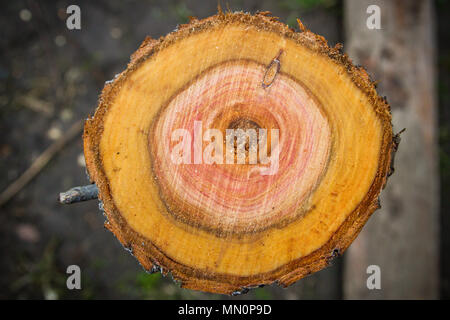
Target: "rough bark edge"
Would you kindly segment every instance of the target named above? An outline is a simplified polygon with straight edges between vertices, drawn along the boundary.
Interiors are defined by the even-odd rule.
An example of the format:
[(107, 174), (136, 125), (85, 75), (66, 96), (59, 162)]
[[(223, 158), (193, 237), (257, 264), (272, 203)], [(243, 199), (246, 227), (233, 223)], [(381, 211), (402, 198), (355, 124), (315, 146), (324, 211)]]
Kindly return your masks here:
[[(254, 15), (242, 12), (232, 13), (223, 13), (220, 9), (218, 14), (202, 20), (194, 18), (187, 24), (181, 25), (173, 32), (157, 40), (147, 37), (132, 57), (127, 69), (106, 84), (99, 99), (98, 106), (94, 116), (86, 120), (83, 134), (86, 165), (91, 181), (96, 183), (99, 189), (99, 198), (103, 202), (106, 218), (105, 226), (116, 236), (123, 246), (131, 252), (148, 272), (161, 271), (165, 276), (169, 270), (175, 280), (181, 281), (181, 286), (186, 288), (224, 294), (235, 294), (244, 293), (250, 288), (271, 284), (276, 282), (285, 287), (308, 275), (318, 271), (329, 265), (333, 258), (343, 253), (356, 237), (372, 213), (380, 207), (379, 195), (391, 173), (391, 160), (398, 144), (392, 132), (390, 107), (385, 98), (378, 96), (374, 84), (364, 68), (354, 66), (350, 58), (341, 52), (342, 45), (338, 44), (333, 48), (329, 47), (324, 38), (309, 31), (298, 21), (301, 32), (296, 32), (270, 15), (270, 12), (259, 12)], [(102, 167), (102, 160), (99, 151), (99, 145), (103, 130), (103, 119), (116, 94), (127, 77), (144, 61), (178, 40), (204, 30), (231, 23), (248, 25), (259, 30), (267, 30), (293, 40), (300, 45), (325, 56), (338, 65), (344, 67), (352, 81), (368, 98), (383, 125), (383, 137), (378, 171), (369, 191), (361, 202), (349, 216), (325, 245), (307, 256), (290, 262), (272, 271), (252, 276), (233, 276), (195, 269), (172, 260), (153, 244), (130, 227), (121, 215), (113, 201), (108, 181)]]

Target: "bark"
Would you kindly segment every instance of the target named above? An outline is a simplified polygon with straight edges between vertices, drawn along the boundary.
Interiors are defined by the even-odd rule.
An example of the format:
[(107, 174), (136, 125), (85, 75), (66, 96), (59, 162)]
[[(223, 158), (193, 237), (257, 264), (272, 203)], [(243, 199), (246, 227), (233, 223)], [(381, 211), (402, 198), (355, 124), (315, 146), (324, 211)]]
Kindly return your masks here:
[[(346, 34), (347, 42), (345, 48), (355, 63), (359, 63), (367, 67), (374, 80), (379, 80), (378, 92), (386, 96), (391, 106), (393, 115), (394, 132), (406, 128), (396, 158), (395, 174), (391, 178), (381, 198), (382, 209), (373, 216), (345, 256), (344, 279), (344, 297), (352, 299), (368, 299), (375, 298), (392, 299), (399, 298), (416, 299), (423, 298), (427, 299), (438, 298), (438, 246), (439, 222), (438, 210), (439, 200), (438, 195), (437, 142), (436, 138), (435, 49), (433, 5), (431, 1), (402, 1), (347, 0), (345, 4)], [(381, 290), (368, 290), (366, 286), (366, 267), (373, 264), (381, 267)], [(371, 30), (366, 27), (366, 8), (373, 3), (381, 8), (381, 30)]]

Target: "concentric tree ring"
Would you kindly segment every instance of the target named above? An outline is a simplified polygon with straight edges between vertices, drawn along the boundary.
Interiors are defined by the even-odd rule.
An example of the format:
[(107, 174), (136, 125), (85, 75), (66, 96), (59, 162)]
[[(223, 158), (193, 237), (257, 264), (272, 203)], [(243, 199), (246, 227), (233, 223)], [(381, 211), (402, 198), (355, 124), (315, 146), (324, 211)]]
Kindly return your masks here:
[[(282, 73), (270, 88), (264, 88), (261, 84), (267, 67), (250, 61), (237, 60), (212, 67), (172, 98), (154, 121), (153, 130), (148, 134), (154, 174), (168, 211), (183, 222), (212, 231), (220, 237), (232, 233), (254, 233), (292, 220), (309, 210), (308, 199), (320, 179), (328, 161), (330, 145), (330, 129), (325, 115), (316, 103), (316, 99), (299, 84)], [(278, 145), (279, 151), (278, 160), (261, 164), (255, 156), (256, 163), (250, 165), (248, 155), (244, 165), (233, 158), (233, 164), (226, 164), (226, 129), (256, 130), (264, 129), (269, 132), (275, 128), (279, 133)], [(174, 143), (172, 133), (181, 128), (187, 130), (188, 138), (184, 142), (189, 150), (196, 135), (203, 140), (202, 156), (208, 152), (209, 139), (203, 139), (208, 129), (220, 130), (224, 142), (221, 155), (213, 164), (201, 158), (195, 165), (192, 151), (187, 163), (174, 163), (171, 158), (175, 145), (181, 144), (177, 139)], [(197, 122), (202, 127), (196, 134), (194, 126)], [(269, 150), (273, 139), (266, 145)]]

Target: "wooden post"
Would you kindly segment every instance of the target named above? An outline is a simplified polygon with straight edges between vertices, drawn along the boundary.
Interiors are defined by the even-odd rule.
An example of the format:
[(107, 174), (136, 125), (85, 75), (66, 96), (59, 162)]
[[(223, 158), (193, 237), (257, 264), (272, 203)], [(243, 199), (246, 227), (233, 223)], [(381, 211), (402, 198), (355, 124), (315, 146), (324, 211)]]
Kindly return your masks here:
[[(381, 198), (382, 209), (375, 213), (345, 256), (344, 279), (344, 297), (352, 299), (368, 299), (373, 298), (392, 299), (397, 298), (416, 299), (420, 298), (431, 299), (438, 297), (439, 261), (439, 210), (437, 142), (436, 138), (435, 49), (433, 5), (431, 1), (411, 1), (347, 0), (345, 4), (346, 34), (347, 40), (344, 49), (354, 61), (366, 67), (374, 80), (379, 80), (378, 93), (386, 96), (392, 108), (394, 132), (406, 128), (406, 132), (402, 135), (402, 142), (396, 156), (395, 174), (391, 177)], [(381, 269), (381, 290), (369, 290), (365, 284), (369, 275), (365, 272), (369, 265), (378, 265)], [(367, 18), (372, 14), (365, 12), (370, 5), (377, 5), (381, 10), (381, 29), (369, 29), (366, 24)]]

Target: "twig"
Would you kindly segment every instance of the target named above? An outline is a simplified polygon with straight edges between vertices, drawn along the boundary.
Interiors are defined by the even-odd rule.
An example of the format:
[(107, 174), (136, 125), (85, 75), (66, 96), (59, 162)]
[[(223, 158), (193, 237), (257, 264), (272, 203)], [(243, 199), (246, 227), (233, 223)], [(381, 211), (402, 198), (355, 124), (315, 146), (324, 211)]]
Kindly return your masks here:
[(46, 116), (51, 116), (54, 108), (52, 104), (46, 101), (42, 100), (41, 100), (30, 95), (26, 95), (19, 98), (18, 102), (24, 106), (36, 112), (38, 112), (42, 113)]
[(81, 131), (83, 127), (83, 120), (78, 120), (80, 121), (75, 122), (66, 133), (47, 148), (32, 164), (21, 176), (6, 188), (0, 195), (0, 208), (5, 204), (12, 198), (30, 182), (47, 164), (67, 143), (78, 135)]
[(59, 202), (63, 204), (70, 204), (94, 199), (98, 198), (98, 189), (96, 185), (92, 184), (90, 185), (75, 187), (65, 192), (60, 193), (59, 196)]

